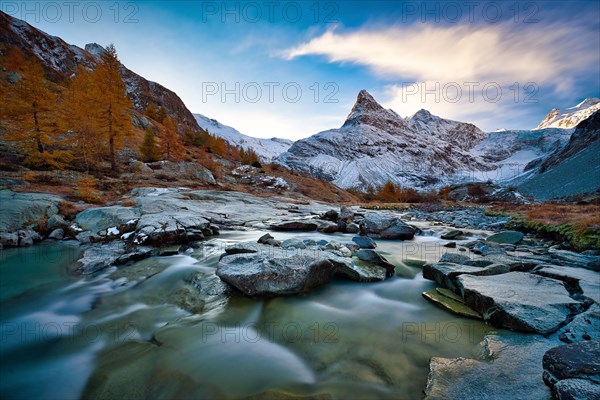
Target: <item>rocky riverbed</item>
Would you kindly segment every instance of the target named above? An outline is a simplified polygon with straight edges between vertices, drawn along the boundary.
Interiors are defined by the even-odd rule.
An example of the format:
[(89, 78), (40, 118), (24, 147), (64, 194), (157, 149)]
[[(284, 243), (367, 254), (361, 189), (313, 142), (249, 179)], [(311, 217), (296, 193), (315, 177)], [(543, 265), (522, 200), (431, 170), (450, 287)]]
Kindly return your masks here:
[[(366, 397), (413, 398), (423, 391), (427, 398), (507, 398), (575, 398), (580, 393), (598, 397), (600, 310), (600, 258), (597, 252), (574, 253), (518, 232), (502, 230), (508, 218), (487, 216), (480, 207), (430, 212), (369, 210), (282, 198), (259, 198), (244, 193), (171, 189), (143, 188), (132, 190), (127, 204), (86, 209), (71, 220), (59, 214), (60, 196), (0, 191), (2, 221), (0, 242), (8, 255), (23, 254), (7, 248), (43, 243), (40, 248), (63, 244), (73, 251), (73, 262), (63, 263), (71, 283), (52, 296), (78, 298), (66, 314), (102, 327), (131, 325), (132, 337), (108, 338), (94, 351), (79, 332), (75, 341), (81, 350), (71, 349), (73, 357), (84, 356), (97, 360), (69, 395), (83, 392), (86, 397), (137, 396), (194, 396), (272, 398), (302, 397), (345, 398), (351, 394)], [(15, 289), (16, 275), (8, 280), (12, 295), (3, 300), (3, 307), (20, 305), (2, 317), (3, 333), (12, 332), (14, 321), (35, 321), (35, 317), (20, 315), (21, 303), (34, 304), (54, 289), (48, 281), (27, 290)], [(193, 375), (200, 363), (212, 362), (224, 371), (232, 366), (218, 357), (257, 365), (254, 384), (241, 378), (232, 390), (221, 385), (223, 377), (213, 376), (214, 385)], [(211, 342), (226, 329), (239, 338), (244, 323), (245, 334), (266, 335), (265, 324), (276, 321), (311, 331), (311, 339), (291, 340), (279, 329), (268, 340)], [(13, 354), (22, 343), (5, 346), (2, 354)], [(64, 320), (65, 312), (56, 307), (46, 312)], [(178, 355), (183, 350), (192, 357), (187, 368)], [(40, 218), (52, 229), (36, 232)], [(16, 386), (2, 385), (2, 393), (10, 395)], [(333, 334), (338, 329), (348, 334), (343, 340)], [(337, 342), (325, 342), (323, 335), (338, 338)], [(162, 370), (150, 366), (157, 362), (167, 365)], [(256, 356), (242, 357), (240, 352), (250, 351)], [(264, 354), (277, 353), (277, 362)], [(412, 355), (407, 343), (418, 349)], [(273, 369), (263, 367), (275, 361)], [(427, 318), (418, 315), (426, 309)]]

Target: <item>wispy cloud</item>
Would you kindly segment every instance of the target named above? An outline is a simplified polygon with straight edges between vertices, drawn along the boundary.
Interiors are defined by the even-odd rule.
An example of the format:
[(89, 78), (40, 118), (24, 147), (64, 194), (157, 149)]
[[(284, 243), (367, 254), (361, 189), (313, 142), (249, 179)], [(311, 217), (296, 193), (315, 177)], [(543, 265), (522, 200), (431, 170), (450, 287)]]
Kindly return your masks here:
[(348, 62), (368, 67), (380, 77), (395, 79), (410, 79), (420, 82), (430, 81), (445, 82), (497, 82), (501, 84), (532, 81), (540, 84), (552, 84), (557, 91), (569, 90), (578, 72), (599, 64), (598, 39), (574, 25), (530, 24), (515, 30), (515, 23), (506, 22), (502, 24), (479, 26), (475, 25), (435, 26), (424, 24), (373, 28), (365, 28), (349, 32), (341, 32), (337, 29), (330, 30), (319, 36), (285, 51), (284, 56), (288, 59), (310, 55), (323, 55), (331, 62)]

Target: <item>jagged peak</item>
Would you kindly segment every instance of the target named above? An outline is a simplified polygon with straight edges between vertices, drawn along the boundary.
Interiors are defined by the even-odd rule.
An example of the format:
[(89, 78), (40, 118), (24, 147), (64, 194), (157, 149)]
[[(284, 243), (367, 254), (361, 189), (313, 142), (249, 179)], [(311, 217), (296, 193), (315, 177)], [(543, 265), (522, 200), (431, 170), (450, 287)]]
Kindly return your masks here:
[(358, 93), (356, 101), (343, 126), (352, 125), (359, 122), (364, 122), (365, 116), (368, 120), (370, 116), (385, 114), (388, 118), (390, 113), (379, 104), (368, 91), (363, 89)]

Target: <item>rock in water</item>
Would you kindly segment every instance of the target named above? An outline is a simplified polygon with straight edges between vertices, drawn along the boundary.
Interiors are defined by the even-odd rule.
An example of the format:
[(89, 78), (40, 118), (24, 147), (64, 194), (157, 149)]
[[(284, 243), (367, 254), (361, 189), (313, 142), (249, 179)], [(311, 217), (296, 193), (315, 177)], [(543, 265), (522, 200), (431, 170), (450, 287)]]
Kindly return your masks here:
[(224, 281), (235, 287), (243, 293), (250, 296), (267, 296), (290, 295), (305, 292), (329, 282), (333, 277), (336, 271), (335, 267), (329, 260), (306, 255), (295, 254), (291, 256), (262, 254), (256, 253), (254, 254), (241, 254), (224, 256), (219, 262), (216, 273)]
[(413, 228), (397, 218), (375, 213), (366, 213), (360, 224), (361, 234), (377, 238), (386, 239), (410, 240), (414, 238), (415, 232)]
[(395, 266), (389, 262), (386, 258), (382, 256), (373, 250), (367, 249), (361, 249), (356, 253), (356, 257), (360, 260), (368, 262), (384, 268), (388, 277), (394, 276), (395, 271)]
[(315, 231), (318, 227), (318, 223), (311, 221), (304, 221), (298, 220), (296, 221), (288, 221), (276, 223), (271, 225), (271, 229), (282, 231)]
[(523, 239), (524, 235), (523, 233), (516, 231), (505, 231), (489, 236), (485, 241), (505, 244), (517, 244)]
[(378, 246), (377, 245), (371, 238), (364, 236), (358, 236), (352, 238), (352, 241), (360, 246), (360, 248), (365, 249), (374, 249)]
[(574, 314), (582, 310), (582, 304), (570, 297), (562, 282), (552, 279), (521, 272), (512, 272), (500, 275), (486, 276), (460, 275), (457, 279), (457, 285), (461, 291), (466, 304), (482, 314), (485, 320), (496, 326), (513, 330), (545, 334), (555, 331)]
[(425, 298), (447, 310), (459, 315), (472, 318), (482, 319), (482, 315), (468, 307), (461, 302), (453, 298), (448, 297), (444, 295), (440, 292), (436, 290), (430, 290), (432, 291), (423, 292), (422, 295)]

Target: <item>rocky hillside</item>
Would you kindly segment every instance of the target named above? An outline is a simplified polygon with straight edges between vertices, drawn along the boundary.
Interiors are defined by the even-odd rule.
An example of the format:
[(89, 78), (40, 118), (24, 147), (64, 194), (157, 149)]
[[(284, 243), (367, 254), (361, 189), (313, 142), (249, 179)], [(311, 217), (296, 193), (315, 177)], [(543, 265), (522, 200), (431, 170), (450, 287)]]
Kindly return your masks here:
[(330, 181), (341, 187), (365, 190), (369, 187), (379, 187), (389, 180), (402, 186), (421, 187), (444, 184), (453, 180), (453, 176), (462, 171), (474, 171), (489, 170), (494, 168), (481, 158), (470, 153), (470, 149), (485, 137), (485, 133), (472, 124), (448, 120), (432, 115), (427, 110), (421, 110), (411, 117), (403, 118), (391, 110), (385, 109), (375, 101), (369, 93), (363, 90), (358, 95), (355, 105), (341, 128), (325, 131), (294, 143), (287, 152), (277, 158), (277, 162), (294, 170), (308, 173)]
[(575, 106), (562, 110), (560, 110), (555, 108), (551, 110), (535, 129), (552, 128), (564, 128), (566, 129), (575, 127), (580, 122), (591, 116), (596, 111), (600, 110), (600, 98), (588, 98)]
[(218, 121), (205, 116), (201, 114), (193, 114), (200, 127), (204, 129), (211, 134), (222, 138), (232, 145), (246, 149), (252, 149), (258, 155), (262, 162), (270, 163), (276, 157), (289, 149), (293, 142), (287, 139), (275, 138), (268, 139), (252, 137), (241, 133), (235, 128), (222, 124)]
[[(24, 21), (12, 17), (0, 11), (0, 54), (4, 54), (12, 48), (17, 48), (26, 56), (35, 56), (42, 62), (47, 78), (56, 83), (61, 84), (74, 74), (79, 66), (83, 66), (89, 69), (94, 69), (103, 50), (102, 46), (94, 43), (86, 45), (84, 49), (67, 43), (58, 37), (50, 35), (33, 27)], [(127, 86), (127, 93), (133, 103), (135, 110), (140, 113), (144, 113), (148, 106), (162, 107), (170, 117), (194, 131), (199, 131), (200, 128), (192, 114), (186, 107), (180, 98), (174, 92), (155, 82), (149, 81), (122, 65), (121, 72), (122, 76)]]
[(519, 186), (519, 190), (538, 199), (543, 200), (594, 192), (600, 189), (600, 109), (587, 119), (579, 123), (575, 129), (567, 144), (539, 161)]

